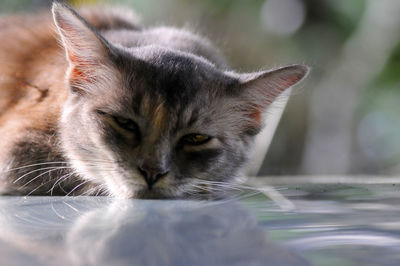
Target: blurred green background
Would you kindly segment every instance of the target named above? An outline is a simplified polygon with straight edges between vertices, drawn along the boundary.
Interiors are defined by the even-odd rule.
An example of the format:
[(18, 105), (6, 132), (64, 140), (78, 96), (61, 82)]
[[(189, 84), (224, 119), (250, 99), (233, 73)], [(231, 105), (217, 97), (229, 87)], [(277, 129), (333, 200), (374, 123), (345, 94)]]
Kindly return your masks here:
[[(168, 25), (189, 28), (211, 39), (227, 57), (236, 71), (253, 71), (288, 64), (303, 63), (312, 66), (311, 76), (295, 90), (282, 119), (259, 175), (311, 174), (359, 174), (396, 175), (400, 173), (400, 15), (400, 1), (395, 0), (200, 0), (122, 0), (92, 1), (69, 1), (74, 4), (99, 2), (121, 5), (135, 9), (146, 26)], [(50, 0), (0, 0), (0, 13), (21, 12), (30, 12), (50, 6)]]

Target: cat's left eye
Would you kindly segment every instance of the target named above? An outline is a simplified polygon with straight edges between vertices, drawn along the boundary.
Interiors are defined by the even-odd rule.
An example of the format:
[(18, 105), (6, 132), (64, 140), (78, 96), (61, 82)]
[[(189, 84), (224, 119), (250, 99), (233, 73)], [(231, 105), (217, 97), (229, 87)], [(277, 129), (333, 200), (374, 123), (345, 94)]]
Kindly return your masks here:
[(122, 128), (128, 131), (130, 131), (136, 133), (137, 133), (138, 129), (138, 127), (136, 123), (133, 120), (121, 117), (114, 116), (113, 118), (117, 125)]
[(182, 138), (183, 144), (190, 145), (201, 145), (206, 143), (211, 140), (211, 137), (207, 135), (201, 134), (188, 134)]

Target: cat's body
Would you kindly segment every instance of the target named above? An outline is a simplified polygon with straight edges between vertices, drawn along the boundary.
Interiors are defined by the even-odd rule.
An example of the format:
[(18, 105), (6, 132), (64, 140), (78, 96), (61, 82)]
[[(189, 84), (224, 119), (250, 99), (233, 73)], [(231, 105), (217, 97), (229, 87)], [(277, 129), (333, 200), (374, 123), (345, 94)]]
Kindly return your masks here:
[[(48, 15), (1, 18), (0, 26), (0, 192), (4, 194), (39, 195), (109, 194), (121, 197), (178, 197), (203, 192), (212, 183), (229, 181), (238, 177), (247, 158), (255, 135), (261, 127), (260, 114), (279, 93), (303, 78), (307, 70), (302, 66), (293, 66), (273, 72), (240, 75), (226, 70), (225, 60), (209, 42), (189, 32), (172, 28), (142, 29), (132, 16), (105, 9), (80, 10), (91, 26), (64, 4), (54, 4), (53, 14), (65, 51), (59, 43), (52, 17)], [(277, 87), (263, 93), (259, 91), (267, 78), (272, 81), (263, 87)], [(241, 87), (251, 86), (255, 93), (243, 94)]]

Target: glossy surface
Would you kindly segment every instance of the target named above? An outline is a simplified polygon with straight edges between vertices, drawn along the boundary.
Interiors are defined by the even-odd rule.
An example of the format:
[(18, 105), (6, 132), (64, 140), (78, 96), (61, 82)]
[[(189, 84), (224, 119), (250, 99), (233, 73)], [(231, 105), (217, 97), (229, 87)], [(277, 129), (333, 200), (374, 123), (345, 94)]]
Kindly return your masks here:
[(400, 185), (331, 185), (299, 185), (264, 187), (265, 194), (256, 194), (248, 192), (238, 200), (229, 200), (222, 202), (119, 200), (103, 197), (0, 197), (0, 257), (3, 265), (233, 265), (400, 265)]

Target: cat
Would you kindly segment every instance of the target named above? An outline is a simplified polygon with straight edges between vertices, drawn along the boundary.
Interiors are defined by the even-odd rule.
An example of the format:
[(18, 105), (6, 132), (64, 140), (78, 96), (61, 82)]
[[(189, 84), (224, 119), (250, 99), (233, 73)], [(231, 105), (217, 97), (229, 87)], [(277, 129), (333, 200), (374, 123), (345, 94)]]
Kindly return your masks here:
[(133, 14), (105, 8), (88, 8), (78, 11), (61, 2), (53, 2), (52, 14), (4, 17), (0, 21), (0, 191), (2, 195), (108, 195), (121, 198), (185, 198), (217, 194), (241, 178), (256, 136), (263, 127), (263, 114), (278, 95), (304, 78), (310, 69), (304, 65), (294, 65), (251, 73), (238, 73), (230, 69), (224, 57), (211, 42), (189, 31), (171, 27), (142, 28)]

